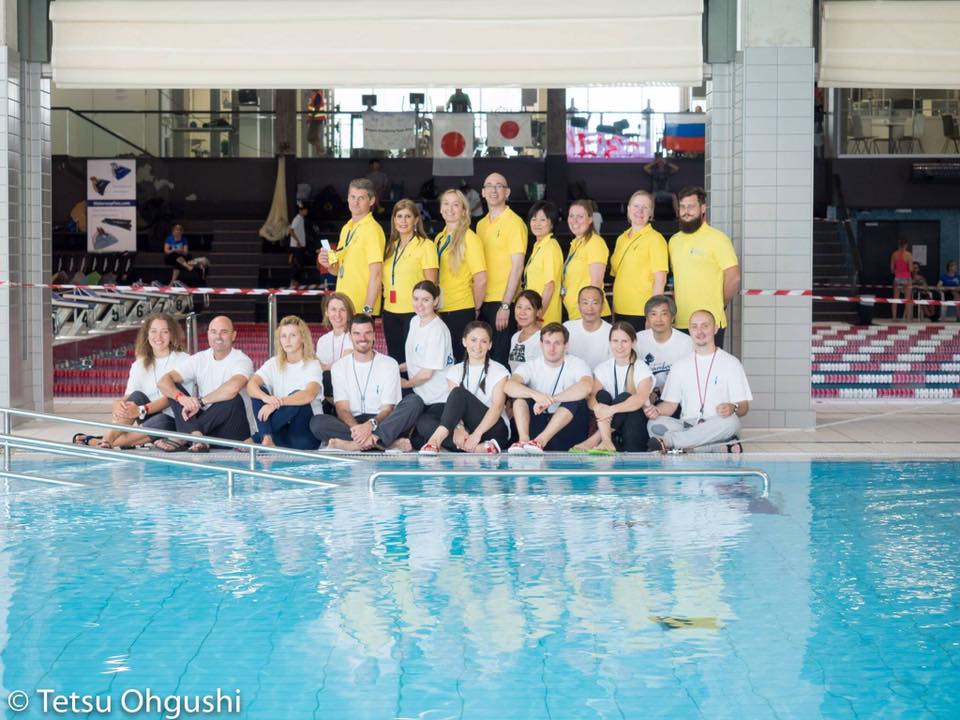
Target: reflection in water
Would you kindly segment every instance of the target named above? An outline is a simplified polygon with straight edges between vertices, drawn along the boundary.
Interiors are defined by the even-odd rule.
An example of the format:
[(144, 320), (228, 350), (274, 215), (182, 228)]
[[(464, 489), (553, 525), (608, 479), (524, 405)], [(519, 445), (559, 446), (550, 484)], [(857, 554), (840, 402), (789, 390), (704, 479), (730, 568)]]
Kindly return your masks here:
[[(160, 691), (240, 687), (249, 717), (639, 717), (654, 707), (665, 716), (751, 717), (816, 716), (824, 702), (824, 677), (806, 666), (817, 653), (821, 603), (833, 589), (812, 587), (810, 465), (775, 467), (773, 493), (763, 498), (756, 482), (739, 479), (538, 478), (533, 467), (517, 478), (440, 478), (379, 484), (375, 495), (360, 481), (331, 493), (251, 483), (227, 498), (219, 475), (129, 477), (102, 473), (97, 486), (83, 493), (29, 493), (7, 508), (0, 560), (8, 569), (0, 609), (5, 687), (35, 687), (38, 682), (88, 692), (111, 692), (148, 685)], [(931, 587), (956, 598), (956, 572), (884, 553), (870, 566), (901, 599), (921, 597)], [(838, 593), (854, 612), (870, 600), (862, 585), (845, 581)], [(902, 512), (902, 506), (866, 492), (870, 513)], [(844, 634), (842, 622), (829, 638), (834, 647), (857, 646), (859, 637)], [(911, 558), (929, 535), (919, 528), (904, 540)], [(836, 552), (828, 536), (820, 539), (821, 565)], [(847, 509), (824, 500), (825, 511), (843, 518)], [(840, 554), (853, 570), (866, 561)], [(911, 584), (895, 581), (907, 567)]]

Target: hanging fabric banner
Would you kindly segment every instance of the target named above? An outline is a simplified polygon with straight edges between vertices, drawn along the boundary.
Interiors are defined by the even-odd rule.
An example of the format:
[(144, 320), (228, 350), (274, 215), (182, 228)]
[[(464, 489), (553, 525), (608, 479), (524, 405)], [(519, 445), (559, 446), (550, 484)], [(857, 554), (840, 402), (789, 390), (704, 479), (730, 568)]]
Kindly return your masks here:
[(433, 176), (471, 176), (473, 172), (474, 132), (474, 115), (470, 113), (434, 113), (433, 118)]
[(527, 147), (532, 145), (531, 118), (530, 114), (517, 114), (491, 113), (487, 116), (487, 147)]
[(396, 150), (414, 148), (416, 144), (415, 130), (416, 114), (412, 112), (382, 112), (368, 111), (363, 113), (363, 140), (364, 148), (378, 150)]

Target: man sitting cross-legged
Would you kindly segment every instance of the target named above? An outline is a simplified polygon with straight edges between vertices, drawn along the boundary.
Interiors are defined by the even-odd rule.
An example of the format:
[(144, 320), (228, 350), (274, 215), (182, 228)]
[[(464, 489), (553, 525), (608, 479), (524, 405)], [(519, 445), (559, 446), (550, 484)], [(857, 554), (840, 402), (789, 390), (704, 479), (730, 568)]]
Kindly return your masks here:
[(509, 449), (509, 453), (536, 454), (548, 450), (566, 451), (587, 437), (589, 417), (586, 401), (593, 387), (593, 376), (585, 361), (575, 356), (566, 354), (569, 334), (566, 328), (558, 323), (549, 323), (541, 329), (541, 344), (542, 356), (519, 366), (505, 385), (506, 396), (513, 398), (514, 419), (517, 427), (518, 439)]
[[(741, 452), (739, 442), (727, 443), (740, 432), (740, 418), (747, 414), (752, 395), (742, 364), (735, 357), (716, 347), (715, 338), (717, 327), (713, 314), (706, 310), (697, 310), (689, 318), (689, 329), (694, 345), (694, 353), (673, 363), (659, 403), (644, 410), (648, 418), (649, 449), (664, 452), (670, 449), (685, 450), (699, 448), (706, 452), (725, 452), (728, 446), (730, 452)], [(670, 417), (680, 403), (682, 415), (680, 420)]]
[[(164, 375), (156, 384), (160, 392), (169, 399), (178, 432), (246, 442), (251, 436), (248, 403), (245, 388), (254, 370), (251, 359), (243, 352), (233, 347), (236, 335), (232, 321), (226, 316), (216, 316), (208, 326), (209, 349), (193, 355), (177, 368)], [(168, 453), (185, 449), (187, 444), (177, 440), (162, 438), (154, 441), (154, 446)], [(200, 441), (189, 446), (190, 452), (207, 452), (210, 448)], [(196, 383), (196, 395), (191, 395), (186, 389)]]
[(366, 314), (357, 314), (350, 320), (350, 336), (354, 352), (335, 362), (331, 369), (336, 417), (328, 415), (315, 415), (310, 422), (310, 430), (320, 443), (326, 443), (328, 448), (352, 451), (381, 451), (392, 446), (408, 452), (411, 448), (409, 440), (400, 436), (412, 428), (423, 410), (423, 399), (412, 393), (401, 400), (401, 389), (399, 365), (392, 357), (378, 353), (374, 348), (375, 334), (373, 318)]

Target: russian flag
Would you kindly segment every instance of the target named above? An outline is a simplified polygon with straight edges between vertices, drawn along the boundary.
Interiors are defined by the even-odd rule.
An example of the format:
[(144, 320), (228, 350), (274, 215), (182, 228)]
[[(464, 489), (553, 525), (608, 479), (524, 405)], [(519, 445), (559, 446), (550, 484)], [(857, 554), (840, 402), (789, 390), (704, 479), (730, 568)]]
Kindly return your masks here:
[(705, 153), (705, 130), (704, 113), (667, 113), (665, 117), (663, 144), (664, 149), (674, 152), (691, 153)]

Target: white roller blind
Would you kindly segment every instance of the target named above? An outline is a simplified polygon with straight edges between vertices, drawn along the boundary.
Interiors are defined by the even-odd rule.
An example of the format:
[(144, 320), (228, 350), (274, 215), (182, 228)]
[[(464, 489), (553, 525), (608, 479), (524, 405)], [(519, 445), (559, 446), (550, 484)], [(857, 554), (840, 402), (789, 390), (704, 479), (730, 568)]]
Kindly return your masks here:
[(49, 6), (53, 26), (52, 78), (58, 87), (114, 88), (163, 87), (237, 87), (261, 88), (477, 86), (556, 87), (587, 84), (675, 84), (691, 86), (702, 84), (701, 0), (633, 0), (598, 7), (579, 0), (487, 0), (475, 3), (428, 0), (136, 0), (58, 0)]
[(955, 0), (901, 1), (824, 2), (822, 16), (819, 84), (824, 87), (907, 88), (960, 88), (960, 3)]

